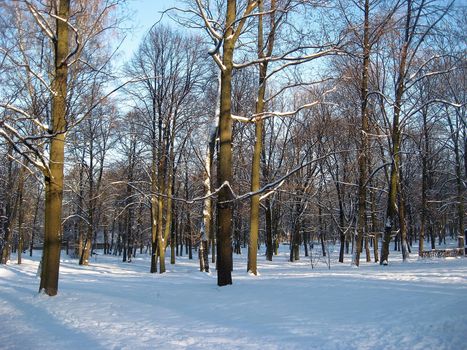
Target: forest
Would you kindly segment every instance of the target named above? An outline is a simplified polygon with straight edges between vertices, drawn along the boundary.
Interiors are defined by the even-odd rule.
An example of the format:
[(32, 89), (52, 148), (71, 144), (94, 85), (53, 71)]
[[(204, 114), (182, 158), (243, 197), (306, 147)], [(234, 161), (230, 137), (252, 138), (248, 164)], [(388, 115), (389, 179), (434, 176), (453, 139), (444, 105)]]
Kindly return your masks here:
[[(467, 170), (466, 85), (466, 7), (464, 1), (412, 0), (180, 0), (160, 15), (132, 53), (124, 53), (122, 43), (132, 27), (129, 0), (1, 0), (0, 7), (0, 264), (12, 264), (13, 253), (18, 264), (28, 256), (40, 256), (40, 292), (53, 297), (59, 292), (60, 261), (69, 256), (86, 271), (96, 254), (113, 256), (126, 263), (138, 263), (137, 257), (148, 256), (144, 272), (162, 274), (183, 256), (196, 260), (201, 274), (215, 271), (217, 286), (231, 285), (234, 261), (246, 261), (244, 272), (259, 276), (261, 262), (277, 260), (282, 248), (292, 266), (309, 257), (312, 247), (320, 246), (324, 256), (329, 245), (336, 247), (336, 265), (350, 259), (353, 266), (369, 263), (383, 266), (414, 256), (464, 256)], [(454, 242), (451, 250), (444, 249), (446, 241)]]

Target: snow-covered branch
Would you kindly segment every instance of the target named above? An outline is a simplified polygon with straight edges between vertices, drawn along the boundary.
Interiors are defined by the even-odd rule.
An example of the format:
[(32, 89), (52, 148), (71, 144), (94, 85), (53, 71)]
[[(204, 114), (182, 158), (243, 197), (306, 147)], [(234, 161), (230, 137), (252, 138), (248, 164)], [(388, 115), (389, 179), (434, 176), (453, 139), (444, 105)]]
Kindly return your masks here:
[[(324, 104), (331, 104), (330, 102), (326, 102), (321, 100), (317, 100), (312, 102), (301, 105), (294, 110), (281, 112), (279, 111), (267, 111), (260, 113), (253, 114), (249, 117), (241, 116), (232, 114), (231, 117), (233, 120), (245, 123), (254, 123), (260, 120), (264, 120), (273, 117), (288, 117), (293, 116), (297, 114), (302, 110), (311, 108), (317, 105)], [(330, 93), (335, 91), (337, 87), (334, 87), (322, 93), (323, 97)]]
[(54, 32), (50, 26), (45, 19), (30, 1), (26, 0), (24, 0), (30, 12), (35, 20), (35, 21), (46, 35), (48, 37), (55, 42), (56, 38)]
[(25, 68), (27, 72), (28, 72), (34, 76), (52, 95), (56, 95), (55, 91), (53, 91), (49, 84), (46, 82), (42, 76), (34, 71), (29, 64), (20, 62), (15, 59), (7, 50), (1, 47), (0, 48), (0, 52), (2, 52), (15, 66)]
[(200, 0), (196, 0), (196, 4), (198, 8), (199, 13), (197, 14), (200, 16), (204, 23), (206, 29), (209, 35), (214, 39), (220, 42), (223, 38), (222, 34), (216, 31), (211, 24), (211, 22), (208, 18), (204, 10)]
[[(267, 62), (288, 61), (288, 63), (281, 67), (277, 68), (274, 72), (277, 72), (284, 69), (284, 68), (294, 64), (299, 64), (307, 62), (332, 54), (342, 54), (345, 52), (338, 47), (339, 46), (329, 44), (318, 47), (304, 47), (300, 46), (288, 51), (283, 54), (279, 56), (270, 56), (257, 59), (242, 63), (234, 63), (234, 68), (239, 69)], [(293, 56), (291, 54), (298, 51), (302, 51), (310, 48), (315, 49), (320, 49), (320, 51), (308, 54), (307, 55)]]
[[(28, 142), (21, 137), (17, 131), (5, 124), (2, 125), (4, 126), (0, 128), (0, 134), (13, 148), (17, 153), (22, 155), (26, 159), (46, 176), (50, 174), (50, 170), (45, 160), (41, 154)], [(6, 131), (5, 128), (9, 130), (16, 137), (21, 141), (21, 144), (25, 145), (40, 161), (38, 161), (29, 155), (29, 153), (24, 150), (20, 148), (18, 143), (14, 141)]]
[(48, 126), (44, 124), (39, 120), (31, 115), (27, 112), (20, 108), (7, 103), (0, 103), (0, 108), (3, 108), (20, 114), (32, 122), (41, 129), (41, 130), (46, 131), (48, 130)]

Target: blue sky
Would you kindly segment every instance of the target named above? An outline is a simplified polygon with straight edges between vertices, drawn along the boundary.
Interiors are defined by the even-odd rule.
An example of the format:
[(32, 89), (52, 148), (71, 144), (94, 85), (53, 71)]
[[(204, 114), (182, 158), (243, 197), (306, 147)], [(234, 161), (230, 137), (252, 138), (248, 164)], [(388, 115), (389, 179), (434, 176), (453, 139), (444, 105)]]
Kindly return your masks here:
[(178, 2), (175, 0), (128, 0), (128, 7), (130, 11), (130, 16), (129, 25), (135, 28), (132, 33), (128, 33), (126, 38), (121, 47), (125, 59), (128, 59), (137, 48), (143, 36), (151, 27), (154, 23), (160, 19), (162, 11), (174, 6)]

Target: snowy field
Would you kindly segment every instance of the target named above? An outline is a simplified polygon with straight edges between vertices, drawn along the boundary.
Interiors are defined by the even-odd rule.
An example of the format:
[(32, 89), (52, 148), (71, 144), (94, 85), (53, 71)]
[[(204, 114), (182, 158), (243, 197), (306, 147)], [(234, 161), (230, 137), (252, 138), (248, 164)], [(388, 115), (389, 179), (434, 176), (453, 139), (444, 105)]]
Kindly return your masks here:
[(333, 262), (330, 271), (323, 260), (312, 270), (309, 258), (302, 257), (299, 262), (289, 263), (285, 252), (267, 263), (262, 255), (258, 258), (260, 275), (255, 277), (245, 273), (245, 255), (235, 256), (234, 285), (217, 288), (215, 271), (210, 274), (199, 273), (197, 261), (179, 257), (175, 266), (168, 264), (168, 272), (162, 275), (149, 273), (149, 258), (136, 258), (131, 264), (120, 262), (120, 258), (98, 255), (89, 267), (80, 267), (63, 253), (58, 296), (52, 298), (37, 294), (39, 280), (36, 274), (40, 252), (36, 252), (32, 260), (25, 256), (23, 265), (16, 265), (15, 260), (0, 268), (0, 349), (268, 349), (467, 349), (467, 258), (430, 259), (420, 260), (413, 253), (409, 262), (403, 264), (397, 254), (391, 250), (389, 267), (366, 262), (359, 268)]

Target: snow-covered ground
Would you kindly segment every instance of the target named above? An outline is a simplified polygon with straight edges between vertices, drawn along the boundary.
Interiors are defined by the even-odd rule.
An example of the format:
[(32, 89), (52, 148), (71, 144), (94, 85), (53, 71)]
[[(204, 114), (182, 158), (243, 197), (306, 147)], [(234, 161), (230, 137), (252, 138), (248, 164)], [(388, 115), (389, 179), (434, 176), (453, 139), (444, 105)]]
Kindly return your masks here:
[(467, 258), (455, 258), (419, 260), (414, 253), (409, 262), (403, 264), (397, 254), (391, 251), (389, 267), (365, 262), (358, 268), (334, 262), (329, 271), (323, 259), (313, 270), (308, 258), (289, 264), (285, 251), (271, 262), (266, 262), (263, 256), (259, 257), (259, 277), (245, 273), (245, 255), (235, 256), (234, 285), (217, 288), (215, 271), (209, 274), (198, 272), (198, 261), (179, 257), (175, 266), (168, 264), (167, 274), (149, 274), (149, 257), (136, 258), (132, 263), (122, 263), (118, 257), (98, 255), (90, 267), (79, 267), (76, 261), (63, 256), (58, 296), (51, 298), (37, 293), (39, 281), (36, 275), (40, 251), (32, 259), (24, 258), (21, 266), (13, 261), (0, 268), (0, 349), (287, 349), (467, 349)]

